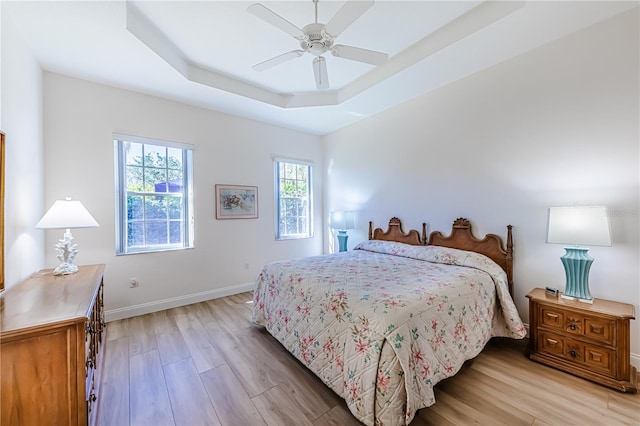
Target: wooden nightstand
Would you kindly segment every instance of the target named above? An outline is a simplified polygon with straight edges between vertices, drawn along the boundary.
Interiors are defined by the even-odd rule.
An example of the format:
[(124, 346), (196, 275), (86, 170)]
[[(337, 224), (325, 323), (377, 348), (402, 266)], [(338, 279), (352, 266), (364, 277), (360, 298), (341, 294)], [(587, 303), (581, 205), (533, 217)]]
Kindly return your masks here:
[(624, 392), (638, 392), (636, 369), (630, 365), (630, 320), (635, 318), (633, 305), (594, 298), (593, 304), (569, 300), (546, 294), (544, 289), (536, 288), (526, 295), (529, 300), (530, 339), (528, 354), (531, 359), (608, 387)]

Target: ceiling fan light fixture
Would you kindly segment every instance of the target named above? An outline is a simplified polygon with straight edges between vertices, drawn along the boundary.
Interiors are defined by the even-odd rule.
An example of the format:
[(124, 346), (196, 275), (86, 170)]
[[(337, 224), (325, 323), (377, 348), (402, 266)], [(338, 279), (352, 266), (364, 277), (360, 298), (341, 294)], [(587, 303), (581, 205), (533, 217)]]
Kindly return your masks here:
[(316, 82), (316, 87), (319, 89), (326, 89), (329, 87), (328, 76), (325, 57), (319, 56), (313, 59), (313, 69)]
[(311, 43), (308, 49), (309, 53), (310, 53), (315, 56), (319, 56), (323, 54), (327, 49), (323, 43), (318, 42), (314, 42), (312, 43)]

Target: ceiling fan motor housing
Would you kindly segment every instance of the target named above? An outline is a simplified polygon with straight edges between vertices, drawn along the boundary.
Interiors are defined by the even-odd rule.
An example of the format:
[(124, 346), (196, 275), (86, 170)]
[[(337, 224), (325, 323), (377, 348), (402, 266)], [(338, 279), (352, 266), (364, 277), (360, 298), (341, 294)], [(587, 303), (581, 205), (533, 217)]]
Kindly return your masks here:
[(324, 30), (325, 25), (320, 23), (312, 23), (304, 27), (303, 30), (308, 39), (300, 41), (301, 48), (316, 56), (319, 56), (332, 48), (334, 42), (333, 38), (327, 35)]

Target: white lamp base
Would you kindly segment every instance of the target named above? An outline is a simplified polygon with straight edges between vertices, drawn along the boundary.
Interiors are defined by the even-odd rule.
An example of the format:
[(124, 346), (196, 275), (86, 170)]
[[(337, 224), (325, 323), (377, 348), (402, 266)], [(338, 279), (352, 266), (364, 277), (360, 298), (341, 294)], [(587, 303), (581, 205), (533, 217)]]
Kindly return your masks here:
[(77, 244), (72, 244), (73, 238), (70, 229), (66, 229), (62, 239), (59, 240), (55, 247), (58, 253), (57, 258), (61, 263), (54, 271), (54, 275), (66, 275), (78, 272), (78, 267), (73, 264), (73, 260), (78, 253)]
[(78, 272), (78, 267), (75, 265), (71, 263), (62, 263), (57, 267), (56, 267), (53, 273), (55, 275), (65, 275), (72, 274)]
[(577, 301), (585, 303), (593, 304), (593, 299), (584, 299), (576, 297), (570, 296), (568, 296), (563, 293), (562, 295), (561, 293), (561, 298), (568, 300)]

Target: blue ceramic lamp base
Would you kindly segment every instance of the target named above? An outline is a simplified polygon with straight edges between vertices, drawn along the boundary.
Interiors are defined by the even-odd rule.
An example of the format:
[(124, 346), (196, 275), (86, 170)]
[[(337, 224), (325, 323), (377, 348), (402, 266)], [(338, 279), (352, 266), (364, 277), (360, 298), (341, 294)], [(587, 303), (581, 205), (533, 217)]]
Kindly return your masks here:
[(566, 282), (565, 292), (562, 295), (563, 298), (588, 303), (594, 303), (590, 294), (588, 284), (588, 279), (589, 271), (594, 259), (587, 254), (588, 249), (583, 247), (565, 247), (566, 253), (560, 258), (565, 268)]
[(347, 244), (348, 236), (346, 231), (344, 230), (339, 230), (337, 236), (339, 244), (339, 252), (343, 252), (347, 251)]

